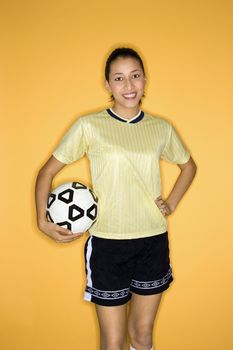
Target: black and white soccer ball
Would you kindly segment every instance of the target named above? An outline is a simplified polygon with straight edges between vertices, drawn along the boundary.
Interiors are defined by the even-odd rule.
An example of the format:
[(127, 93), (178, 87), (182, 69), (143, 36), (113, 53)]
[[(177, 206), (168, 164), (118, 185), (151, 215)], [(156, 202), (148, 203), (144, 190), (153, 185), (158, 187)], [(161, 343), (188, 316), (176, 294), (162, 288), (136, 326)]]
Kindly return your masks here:
[(70, 183), (65, 183), (54, 189), (49, 195), (47, 203), (47, 216), (48, 220), (70, 230), (74, 233), (81, 232), (86, 232), (95, 222), (97, 217), (98, 209), (98, 199), (93, 190), (83, 184), (79, 182), (68, 182)]

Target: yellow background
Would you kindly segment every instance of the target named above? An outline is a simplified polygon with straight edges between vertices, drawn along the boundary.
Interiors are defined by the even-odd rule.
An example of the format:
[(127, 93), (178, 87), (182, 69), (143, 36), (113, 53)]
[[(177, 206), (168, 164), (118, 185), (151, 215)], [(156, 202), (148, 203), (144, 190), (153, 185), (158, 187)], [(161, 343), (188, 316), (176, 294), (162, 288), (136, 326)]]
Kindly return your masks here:
[[(155, 325), (154, 335), (156, 350), (229, 350), (233, 348), (232, 325), (232, 259), (233, 228), (232, 221), (232, 130), (233, 124), (232, 117), (233, 7), (231, 1), (202, 0), (100, 1), (9, 1), (0, 2), (1, 63), (0, 67), (1, 121), (1, 249), (0, 350), (55, 350), (98, 349), (98, 326), (93, 305), (83, 301), (83, 291), (85, 283), (83, 249), (87, 236), (70, 244), (57, 244), (37, 229), (35, 220), (34, 191), (35, 178), (39, 169), (48, 158), (64, 133), (78, 116), (108, 106), (108, 95), (103, 86), (103, 71), (106, 58), (112, 49), (120, 45), (130, 45), (140, 52), (145, 62), (149, 78), (143, 108), (149, 112), (156, 113), (173, 122), (184, 142), (189, 148), (198, 168), (195, 180), (174, 213), (168, 218), (171, 258), (175, 280), (168, 291), (164, 293)], [(55, 178), (53, 186), (69, 181), (76, 180), (91, 185), (88, 160), (84, 158), (78, 162), (67, 167)], [(163, 196), (167, 196), (179, 173), (178, 166), (161, 161), (161, 170), (164, 189)]]

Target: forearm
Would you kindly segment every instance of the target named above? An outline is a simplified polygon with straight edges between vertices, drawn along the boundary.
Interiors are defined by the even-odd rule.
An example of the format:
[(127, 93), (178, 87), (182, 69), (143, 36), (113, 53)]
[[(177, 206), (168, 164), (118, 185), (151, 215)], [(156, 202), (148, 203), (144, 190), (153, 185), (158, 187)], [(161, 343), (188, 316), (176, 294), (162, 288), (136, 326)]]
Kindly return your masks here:
[(188, 189), (192, 182), (195, 176), (196, 172), (196, 166), (187, 166), (186, 168), (182, 169), (174, 185), (174, 186), (166, 200), (166, 202), (171, 209), (173, 211), (174, 211), (182, 197)]
[(48, 198), (51, 188), (53, 177), (50, 173), (44, 171), (40, 171), (38, 175), (36, 180), (35, 193), (36, 210), (37, 216), (37, 222), (38, 228), (43, 222), (47, 221), (46, 213), (47, 203)]

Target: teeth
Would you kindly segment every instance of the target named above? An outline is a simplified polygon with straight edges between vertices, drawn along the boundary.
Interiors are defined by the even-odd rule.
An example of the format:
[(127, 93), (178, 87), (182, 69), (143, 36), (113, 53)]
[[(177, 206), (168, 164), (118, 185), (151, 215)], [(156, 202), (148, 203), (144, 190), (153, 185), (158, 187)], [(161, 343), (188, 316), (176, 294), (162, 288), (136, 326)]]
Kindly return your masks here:
[(136, 96), (136, 93), (131, 93), (129, 94), (124, 94), (123, 96), (127, 98), (132, 98)]

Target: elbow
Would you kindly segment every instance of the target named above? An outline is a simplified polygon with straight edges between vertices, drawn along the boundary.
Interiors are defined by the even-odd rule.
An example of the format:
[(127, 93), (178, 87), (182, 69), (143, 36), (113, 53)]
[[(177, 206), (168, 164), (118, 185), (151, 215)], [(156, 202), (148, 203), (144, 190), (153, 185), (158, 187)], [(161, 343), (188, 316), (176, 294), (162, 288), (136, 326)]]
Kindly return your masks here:
[(197, 170), (197, 164), (193, 161), (195, 160), (191, 159), (192, 160), (191, 163), (192, 169), (195, 174)]
[(37, 176), (37, 180), (39, 178), (50, 177), (48, 178), (53, 178), (53, 175), (51, 171), (45, 167), (42, 167), (38, 172)]
[(192, 174), (193, 179), (196, 175), (197, 169), (197, 165), (194, 161), (193, 159), (192, 159), (189, 165), (189, 170), (191, 174), (192, 172)]

